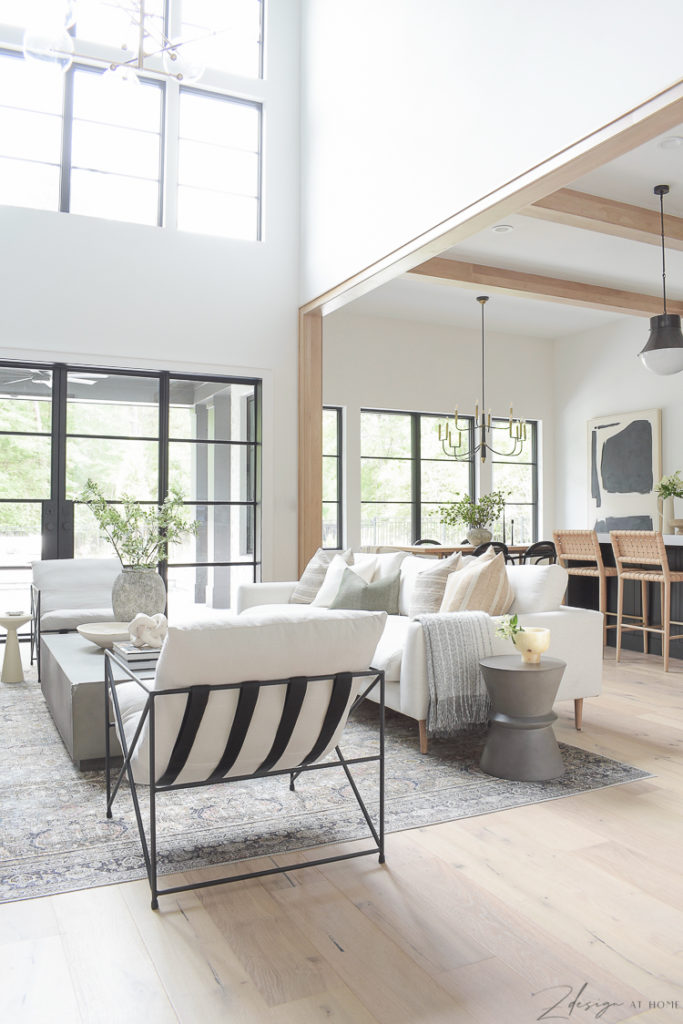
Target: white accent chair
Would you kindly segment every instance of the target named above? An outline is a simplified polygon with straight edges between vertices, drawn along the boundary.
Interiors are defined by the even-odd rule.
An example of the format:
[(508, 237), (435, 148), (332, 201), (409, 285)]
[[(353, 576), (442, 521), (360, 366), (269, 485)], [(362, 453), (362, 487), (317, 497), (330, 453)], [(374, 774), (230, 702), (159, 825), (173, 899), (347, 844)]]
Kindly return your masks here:
[[(112, 817), (112, 806), (125, 772), (128, 777), (152, 896), (152, 909), (158, 909), (158, 896), (303, 867), (302, 863), (166, 888), (158, 888), (156, 795), (161, 792), (275, 775), (289, 776), (290, 791), (299, 774), (313, 769), (343, 769), (375, 842), (369, 848), (308, 861), (310, 865), (375, 853), (383, 863), (383, 771), (384, 673), (368, 668), (386, 621), (385, 612), (307, 610), (293, 622), (278, 613), (252, 621), (246, 616), (169, 628), (153, 679), (136, 678), (134, 668), (107, 650), (105, 660), (105, 683), (109, 700), (105, 702), (107, 817)], [(371, 689), (379, 689), (379, 754), (345, 759), (338, 744), (349, 714)], [(379, 808), (376, 828), (351, 774), (350, 765), (377, 760), (379, 772)], [(110, 729), (115, 727), (125, 756), (123, 765), (112, 783), (110, 749)], [(136, 787), (149, 786), (150, 813), (148, 835), (143, 824)], [(130, 681), (114, 681), (113, 664), (124, 670)], [(109, 722), (109, 702), (115, 718)], [(334, 750), (337, 760), (327, 758)]]
[(69, 632), (86, 623), (114, 621), (111, 593), (114, 582), (121, 571), (121, 564), (118, 558), (86, 558), (42, 560), (32, 562), (31, 612), (32, 616), (31, 633), (31, 664), (36, 655), (40, 677), (40, 637), (43, 632)]

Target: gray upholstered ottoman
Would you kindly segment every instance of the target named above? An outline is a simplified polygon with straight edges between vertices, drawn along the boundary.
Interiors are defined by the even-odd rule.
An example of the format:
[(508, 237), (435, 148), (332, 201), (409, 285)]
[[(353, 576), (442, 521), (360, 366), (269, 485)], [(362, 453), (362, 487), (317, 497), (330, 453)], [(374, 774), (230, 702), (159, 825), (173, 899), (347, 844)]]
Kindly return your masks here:
[[(104, 651), (86, 640), (77, 633), (42, 635), (41, 640), (41, 687), (54, 721), (70, 756), (80, 770), (103, 768), (105, 751), (104, 728)], [(112, 752), (120, 756), (122, 752), (112, 729)], [(116, 668), (117, 678), (125, 679), (125, 673)]]

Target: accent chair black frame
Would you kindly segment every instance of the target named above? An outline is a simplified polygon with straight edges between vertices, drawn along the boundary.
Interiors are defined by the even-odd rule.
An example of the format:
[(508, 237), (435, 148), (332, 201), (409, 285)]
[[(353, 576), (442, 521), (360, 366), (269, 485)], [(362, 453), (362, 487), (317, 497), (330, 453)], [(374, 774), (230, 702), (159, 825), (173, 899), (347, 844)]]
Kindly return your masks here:
[[(377, 853), (379, 863), (385, 863), (384, 840), (384, 803), (385, 677), (383, 671), (372, 669), (360, 672), (214, 685), (196, 685), (177, 689), (155, 690), (134, 672), (128, 664), (107, 650), (105, 654), (105, 675), (104, 698), (105, 734), (106, 816), (111, 819), (113, 804), (125, 774), (128, 778), (151, 894), (151, 909), (158, 910), (158, 897), (250, 878), (271, 875)], [(375, 843), (368, 848), (273, 868), (164, 888), (158, 887), (156, 800), (159, 793), (280, 775), (290, 775), (289, 789), (294, 792), (296, 778), (306, 772), (342, 767)], [(203, 710), (211, 693), (224, 690), (250, 691), (247, 696), (248, 702), (255, 702), (261, 687), (316, 683), (332, 680), (343, 689), (359, 676), (370, 681), (354, 700), (349, 711), (349, 716), (375, 687), (379, 686), (378, 754), (345, 759), (338, 744), (334, 749), (338, 760), (312, 763), (325, 749), (324, 735), (330, 711), (318, 737), (313, 739), (310, 754), (296, 768), (273, 771), (267, 768), (250, 774), (226, 778), (220, 776), (220, 765), (207, 780), (189, 783), (165, 782), (179, 773), (172, 763), (177, 750), (189, 752), (201, 719), (195, 711), (197, 706)], [(155, 763), (155, 703), (162, 698), (186, 693), (188, 700), (169, 765), (160, 781), (156, 782)], [(143, 711), (129, 747), (124, 732), (121, 711), (112, 672), (113, 661), (147, 694)], [(146, 834), (130, 759), (149, 719), (149, 841)], [(370, 762), (378, 763), (378, 804), (376, 824), (372, 819), (351, 772), (350, 766)], [(123, 762), (113, 783), (110, 732), (116, 725), (123, 753)], [(329, 704), (333, 715), (334, 691)], [(328, 744), (335, 730), (334, 726), (328, 734)], [(276, 763), (277, 758), (269, 758), (270, 763)], [(111, 719), (110, 706), (116, 720)], [(229, 743), (234, 739), (231, 731)]]

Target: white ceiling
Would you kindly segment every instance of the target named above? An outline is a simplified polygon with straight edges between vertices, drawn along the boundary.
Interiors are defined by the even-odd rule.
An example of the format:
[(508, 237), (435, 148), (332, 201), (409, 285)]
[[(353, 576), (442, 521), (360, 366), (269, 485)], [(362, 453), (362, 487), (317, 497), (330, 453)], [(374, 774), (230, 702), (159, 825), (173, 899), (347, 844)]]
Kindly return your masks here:
[[(658, 246), (524, 216), (520, 213), (504, 219), (514, 230), (503, 233), (488, 228), (442, 253), (446, 258), (648, 294), (661, 295), (661, 251)], [(667, 214), (683, 217), (683, 124), (576, 180), (569, 186), (574, 190), (659, 211), (659, 199), (652, 191), (657, 183), (669, 184), (671, 191), (664, 199), (665, 223)], [(343, 313), (404, 319), (476, 329), (480, 322), (480, 309), (474, 298), (487, 288), (437, 280), (407, 273), (354, 301), (343, 309)], [(623, 314), (532, 298), (496, 293), (487, 307), (487, 326), (490, 330), (533, 337), (557, 338), (609, 323)], [(667, 293), (672, 299), (683, 300), (683, 251), (666, 249)], [(671, 148), (662, 147), (661, 142), (677, 138), (681, 142)]]

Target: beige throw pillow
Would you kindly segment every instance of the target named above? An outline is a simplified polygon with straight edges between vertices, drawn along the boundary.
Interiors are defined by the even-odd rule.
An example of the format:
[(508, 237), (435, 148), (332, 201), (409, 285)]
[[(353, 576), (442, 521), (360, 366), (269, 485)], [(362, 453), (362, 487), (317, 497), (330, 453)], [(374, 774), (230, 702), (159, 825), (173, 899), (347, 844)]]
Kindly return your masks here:
[(408, 611), (410, 617), (427, 613), (438, 612), (442, 601), (446, 584), (449, 574), (456, 572), (461, 566), (462, 557), (460, 553), (456, 553), (444, 559), (439, 559), (433, 567), (423, 569), (414, 577)]
[(352, 563), (352, 549), (341, 552), (319, 548), (309, 562), (303, 572), (290, 597), (290, 603), (309, 604), (315, 599), (324, 581), (327, 570), (335, 555), (340, 555), (348, 565)]
[(514, 602), (514, 593), (507, 576), (503, 553), (499, 553), (492, 558), (481, 557), (461, 571), (452, 573), (448, 578), (439, 612), (483, 611), (492, 616), (504, 615)]

